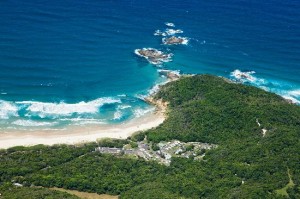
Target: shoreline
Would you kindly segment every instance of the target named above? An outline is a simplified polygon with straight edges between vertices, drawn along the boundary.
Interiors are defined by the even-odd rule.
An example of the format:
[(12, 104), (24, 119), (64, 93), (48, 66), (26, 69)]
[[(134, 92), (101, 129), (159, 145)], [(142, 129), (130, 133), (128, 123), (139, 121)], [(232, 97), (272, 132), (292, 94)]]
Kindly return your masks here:
[[(149, 96), (144, 99), (146, 103), (152, 104), (155, 108), (155, 111), (146, 114), (140, 117), (132, 119), (123, 123), (119, 124), (88, 125), (86, 126), (71, 126), (65, 129), (59, 130), (51, 130), (23, 131), (19, 130), (7, 132), (0, 133), (0, 149), (5, 149), (16, 146), (32, 146), (40, 144), (46, 145), (65, 144), (73, 145), (91, 142), (95, 142), (99, 139), (106, 138), (110, 138), (125, 139), (129, 137), (135, 133), (141, 131), (145, 131), (158, 126), (163, 123), (167, 116), (167, 109), (168, 103), (161, 100), (155, 100), (153, 97), (156, 92)], [(168, 77), (168, 81), (165, 83), (178, 80), (182, 76), (174, 72), (165, 70), (166, 71), (161, 71)]]
[(156, 111), (145, 115), (138, 118), (135, 118), (121, 124), (110, 124), (98, 126), (86, 126), (76, 127), (72, 126), (66, 129), (62, 130), (52, 130), (43, 131), (43, 130), (31, 132), (29, 131), (14, 131), (6, 133), (0, 133), (0, 149), (5, 149), (16, 146), (31, 146), (41, 144), (47, 145), (64, 144), (68, 144), (73, 145), (91, 142), (95, 142), (99, 139), (104, 138), (112, 138), (125, 139), (129, 137), (133, 134), (140, 131), (144, 131), (158, 126), (163, 123), (166, 117), (163, 110), (158, 110), (161, 108), (156, 108)]

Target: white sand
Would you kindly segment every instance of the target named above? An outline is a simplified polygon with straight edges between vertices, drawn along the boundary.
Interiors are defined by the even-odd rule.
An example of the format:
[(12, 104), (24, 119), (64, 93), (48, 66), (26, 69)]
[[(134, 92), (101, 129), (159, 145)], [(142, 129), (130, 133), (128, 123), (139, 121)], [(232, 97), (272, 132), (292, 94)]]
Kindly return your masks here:
[[(101, 138), (116, 138), (125, 139), (139, 131), (144, 131), (158, 126), (163, 123), (166, 118), (166, 114), (168, 103), (160, 100), (155, 100), (151, 97), (144, 99), (149, 103), (150, 103), (156, 106), (156, 113), (149, 113), (141, 117), (133, 119), (129, 121), (122, 124), (111, 125), (89, 126), (71, 127), (67, 129), (63, 130), (32, 131), (22, 131), (0, 132), (0, 149), (6, 149), (15, 146), (31, 146), (39, 144), (49, 145), (60, 144), (78, 144), (88, 142), (92, 142), (96, 141)], [(166, 73), (169, 80), (168, 82), (175, 81), (179, 79), (181, 75), (177, 74), (177, 72), (167, 71)]]
[(48, 145), (59, 144), (75, 144), (87, 142), (91, 142), (95, 141), (100, 138), (120, 138), (125, 139), (133, 134), (133, 133), (150, 129), (156, 127), (162, 123), (165, 119), (164, 111), (160, 110), (155, 113), (150, 113), (138, 118), (133, 119), (127, 122), (122, 124), (110, 125), (92, 126), (80, 127), (71, 127), (67, 129), (63, 130), (34, 131), (24, 131), (1, 133), (0, 131), (0, 148), (4, 149), (15, 146), (30, 146), (40, 144)]

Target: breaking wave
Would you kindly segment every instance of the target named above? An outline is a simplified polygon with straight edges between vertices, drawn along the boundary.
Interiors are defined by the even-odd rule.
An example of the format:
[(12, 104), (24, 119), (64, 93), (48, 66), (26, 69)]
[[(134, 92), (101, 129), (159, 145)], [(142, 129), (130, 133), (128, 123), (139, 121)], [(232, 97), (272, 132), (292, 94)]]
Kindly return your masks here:
[(255, 74), (255, 71), (249, 71), (243, 72), (237, 69), (235, 70), (230, 74), (235, 80), (243, 83), (248, 82), (252, 82), (252, 83), (258, 80), (257, 79), (253, 74)]
[(0, 100), (0, 119), (8, 119), (12, 116), (18, 116), (18, 107), (14, 104), (12, 102), (8, 102), (6, 101)]
[(123, 114), (121, 110), (117, 110), (114, 114), (113, 120), (118, 120), (122, 118), (123, 116)]
[(49, 117), (53, 117), (70, 116), (74, 114), (94, 114), (98, 112), (100, 107), (106, 104), (121, 103), (120, 99), (111, 98), (107, 97), (108, 98), (99, 98), (95, 100), (87, 102), (83, 102), (83, 101), (78, 103), (70, 104), (62, 102), (58, 103), (54, 103), (40, 102), (30, 101), (16, 102), (16, 104), (20, 106), (18, 107), (22, 107), (26, 106), (26, 108), (27, 116), (31, 116), (33, 115), (38, 116), (42, 118)]
[(105, 97), (90, 101), (85, 102), (71, 103), (61, 102), (57, 103), (30, 101), (22, 101), (12, 102), (0, 100), (0, 120), (1, 126), (0, 130), (8, 129), (31, 130), (51, 128), (52, 129), (56, 128), (61, 129), (71, 125), (77, 126), (109, 124), (111, 122), (120, 122), (135, 117), (139, 117), (151, 111), (153, 107), (134, 97), (126, 96), (126, 97), (122, 95), (117, 97)]
[(294, 103), (299, 104), (300, 104), (300, 89), (296, 89), (298, 90), (292, 90), (288, 91), (283, 95), (282, 95), (284, 98), (289, 100)]
[(123, 104), (122, 105), (118, 105), (115, 112), (114, 112), (113, 116), (113, 120), (121, 120), (125, 115), (125, 111), (126, 113), (129, 109), (131, 111), (132, 106), (131, 105)]
[(12, 125), (27, 127), (32, 127), (45, 126), (49, 126), (49, 127), (53, 126), (57, 124), (57, 122), (40, 122), (31, 120), (27, 120), (22, 119), (18, 120), (15, 121), (11, 123), (14, 124)]
[(153, 112), (155, 109), (153, 106), (152, 108), (144, 109), (138, 109), (134, 110), (134, 116), (137, 118), (144, 116), (145, 114)]
[(292, 96), (296, 97), (300, 97), (300, 88), (299, 90), (295, 90), (289, 91), (289, 94)]
[(8, 125), (8, 127), (12, 125), (14, 126), (31, 127), (52, 127), (57, 125), (61, 122), (68, 124), (93, 124), (97, 123), (98, 124), (103, 123), (103, 121), (96, 119), (89, 119), (100, 114), (100, 110), (102, 106), (106, 104), (110, 104), (121, 103), (121, 99), (106, 97), (104, 98), (100, 98), (87, 102), (82, 102), (71, 104), (63, 102), (58, 103), (27, 101), (12, 102), (0, 100), (0, 114), (1, 124)]
[(292, 102), (293, 103), (300, 104), (300, 89), (292, 90), (290, 90), (290, 85), (286, 85), (285, 83), (281, 83), (274, 81), (261, 78), (255, 76), (256, 72), (254, 71), (242, 71), (237, 69), (230, 73), (232, 80), (240, 83), (244, 83), (252, 85), (260, 88), (269, 92), (271, 92), (275, 93)]

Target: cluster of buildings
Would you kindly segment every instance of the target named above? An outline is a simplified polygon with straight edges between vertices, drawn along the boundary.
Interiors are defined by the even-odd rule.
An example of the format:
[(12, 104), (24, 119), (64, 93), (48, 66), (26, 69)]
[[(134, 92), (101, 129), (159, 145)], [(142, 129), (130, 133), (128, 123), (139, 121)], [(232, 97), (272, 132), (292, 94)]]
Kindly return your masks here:
[(193, 158), (196, 160), (202, 159), (205, 155), (205, 151), (212, 149), (217, 147), (217, 145), (205, 143), (195, 142), (181, 142), (177, 140), (175, 140), (168, 142), (162, 142), (158, 143), (159, 150), (154, 151), (149, 145), (146, 141), (138, 142), (136, 143), (138, 144), (137, 148), (128, 148), (128, 146), (124, 146), (123, 148), (97, 147), (95, 150), (97, 152), (116, 155), (127, 155), (131, 156), (140, 157), (148, 161), (156, 161), (166, 165), (170, 165), (172, 157), (176, 157)]

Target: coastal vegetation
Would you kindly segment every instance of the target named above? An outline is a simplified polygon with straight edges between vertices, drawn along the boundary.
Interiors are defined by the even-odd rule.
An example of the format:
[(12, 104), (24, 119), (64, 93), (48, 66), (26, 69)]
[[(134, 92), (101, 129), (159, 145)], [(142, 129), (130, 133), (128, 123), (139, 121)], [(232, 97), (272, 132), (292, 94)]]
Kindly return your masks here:
[[(197, 75), (190, 77), (183, 77), (179, 80), (164, 85), (154, 97), (168, 103), (168, 116), (165, 122), (156, 128), (137, 134), (126, 140), (107, 140), (76, 146), (61, 145), (47, 146), (39, 145), (31, 147), (16, 147), (0, 151), (0, 178), (2, 198), (9, 198), (10, 194), (18, 194), (12, 184), (17, 183), (23, 186), (17, 191), (32, 192), (33, 198), (43, 190), (48, 193), (48, 189), (37, 189), (30, 186), (49, 187), (56, 187), (93, 193), (117, 195), (121, 198), (255, 198), (300, 198), (300, 157), (299, 153), (300, 145), (300, 107), (289, 103), (279, 96), (254, 87), (230, 82), (223, 78), (207, 75)], [(164, 141), (178, 140), (182, 142), (197, 142), (213, 144), (219, 147), (201, 152), (204, 156), (200, 161), (189, 158), (173, 157), (169, 167), (152, 160), (148, 162), (142, 158), (133, 158), (128, 156), (103, 154), (95, 151), (95, 147), (122, 147), (129, 144), (136, 147), (136, 143), (146, 139), (153, 150), (159, 149), (158, 144)], [(61, 198), (75, 198), (69, 195)], [(56, 196), (53, 191), (53, 198), (60, 198)], [(191, 145), (187, 150), (193, 150)]]
[(38, 198), (41, 199), (80, 199), (80, 198), (68, 193), (54, 190), (50, 190), (46, 188), (36, 188), (30, 187), (32, 188), (26, 187), (15, 187), (11, 185), (5, 184), (7, 185), (3, 185), (0, 187), (0, 191), (1, 193), (0, 198), (11, 199), (21, 199), (19, 198), (26, 199)]

